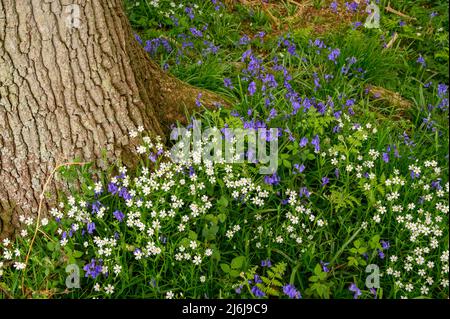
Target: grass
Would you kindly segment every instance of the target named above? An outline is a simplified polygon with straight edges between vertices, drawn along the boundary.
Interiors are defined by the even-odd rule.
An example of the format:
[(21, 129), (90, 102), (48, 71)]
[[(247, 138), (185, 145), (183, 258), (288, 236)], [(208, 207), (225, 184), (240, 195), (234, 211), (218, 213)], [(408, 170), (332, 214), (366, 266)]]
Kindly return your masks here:
[[(125, 171), (121, 164), (101, 173), (87, 165), (81, 168), (69, 167), (59, 172), (65, 180), (81, 181), (82, 188), (61, 196), (61, 205), (54, 210), (46, 225), (42, 225), (25, 270), (21, 269), (36, 220), (23, 218), (25, 232), (2, 249), (0, 296), (7, 298), (298, 298), (395, 298), (448, 298), (448, 90), (448, 3), (423, 1), (395, 1), (395, 9), (415, 19), (408, 19), (383, 10), (380, 29), (355, 28), (354, 22), (365, 20), (364, 9), (351, 14), (340, 0), (338, 13), (331, 12), (330, 1), (312, 1), (303, 9), (286, 0), (265, 6), (254, 3), (227, 8), (219, 1), (192, 1), (192, 5), (179, 8), (161, 0), (158, 9), (149, 1), (126, 0), (125, 4), (133, 27), (152, 57), (168, 72), (185, 81), (230, 97), (235, 102), (232, 109), (209, 110), (191, 115), (202, 120), (203, 128), (237, 128), (261, 126), (280, 129), (277, 175), (265, 176), (258, 173), (259, 164), (243, 163), (207, 165), (193, 160), (178, 167), (162, 154), (163, 146), (144, 132), (135, 132), (144, 150), (140, 164)], [(79, 289), (66, 287), (67, 264), (78, 264), (81, 278)], [(372, 85), (397, 94), (409, 107), (401, 110), (389, 96), (375, 96), (368, 91)], [(368, 264), (380, 270), (380, 286), (366, 286)], [(170, 45), (147, 46), (146, 40), (166, 39)], [(298, 10), (318, 15), (304, 21)], [(399, 36), (390, 48), (385, 47), (394, 32)], [(314, 23), (330, 26), (321, 31)], [(386, 7), (389, 2), (381, 0), (380, 7)], [(426, 65), (417, 62), (420, 55)], [(335, 58), (329, 55), (338, 48)]]

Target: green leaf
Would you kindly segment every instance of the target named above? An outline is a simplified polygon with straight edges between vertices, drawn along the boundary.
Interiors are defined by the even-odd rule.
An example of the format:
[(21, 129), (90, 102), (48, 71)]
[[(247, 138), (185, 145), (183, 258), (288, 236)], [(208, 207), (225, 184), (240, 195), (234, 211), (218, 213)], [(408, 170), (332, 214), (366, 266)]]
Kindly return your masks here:
[(291, 162), (287, 160), (283, 160), (283, 166), (289, 169), (293, 168), (292, 167)]
[(245, 261), (245, 257), (243, 256), (239, 256), (234, 258), (233, 259), (231, 262), (231, 268), (234, 269), (240, 269), (242, 268)]
[(217, 201), (218, 206), (222, 207), (226, 207), (228, 206), (228, 202), (227, 198), (223, 195), (218, 201), (218, 203)]
[(322, 273), (322, 269), (320, 264), (316, 264), (316, 265), (314, 269), (314, 274), (319, 275)]
[(74, 258), (79, 258), (83, 256), (83, 252), (75, 250), (72, 255)]
[(188, 236), (191, 240), (197, 240), (197, 233), (193, 232), (194, 231), (189, 231)]
[(224, 223), (226, 219), (226, 214), (220, 213), (222, 214), (220, 214), (217, 216), (219, 221), (222, 223)]
[(47, 247), (50, 251), (54, 251), (55, 247), (55, 244), (52, 242), (48, 242), (47, 245)]
[(230, 271), (230, 266), (228, 264), (222, 263), (221, 265), (220, 263), (220, 267), (225, 273), (229, 273)]

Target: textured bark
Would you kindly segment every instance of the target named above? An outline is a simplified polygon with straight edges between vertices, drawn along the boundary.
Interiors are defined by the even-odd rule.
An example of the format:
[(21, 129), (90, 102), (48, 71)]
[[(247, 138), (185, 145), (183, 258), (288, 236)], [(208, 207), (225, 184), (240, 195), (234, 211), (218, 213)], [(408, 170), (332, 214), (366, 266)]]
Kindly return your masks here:
[[(200, 91), (181, 82), (165, 73), (149, 59), (146, 53), (135, 40), (120, 0), (0, 0), (0, 217), (3, 226), (0, 232), (7, 232), (19, 213), (36, 213), (45, 178), (58, 163), (76, 158), (84, 161), (99, 160), (104, 149), (109, 159), (126, 158), (131, 146), (127, 133), (141, 124), (148, 131), (162, 135), (172, 121), (183, 120), (184, 107), (192, 108)], [(211, 93), (202, 91), (202, 102), (209, 106), (214, 102), (225, 103)], [(79, 6), (79, 27), (75, 11), (69, 11), (74, 3)], [(52, 184), (51, 194), (57, 185)]]

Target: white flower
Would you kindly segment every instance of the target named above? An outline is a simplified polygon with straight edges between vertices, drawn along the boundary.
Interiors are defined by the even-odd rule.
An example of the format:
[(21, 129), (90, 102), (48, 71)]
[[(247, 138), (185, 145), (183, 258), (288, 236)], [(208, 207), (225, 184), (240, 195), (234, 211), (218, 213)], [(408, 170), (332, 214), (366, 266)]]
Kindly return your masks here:
[(5, 238), (3, 241), (3, 243), (4, 247), (8, 247), (11, 242), (8, 238)]
[(206, 277), (204, 276), (200, 276), (199, 280), (200, 278), (200, 282), (204, 283), (206, 281)]
[(115, 273), (117, 275), (121, 272), (122, 268), (122, 266), (117, 264), (113, 267), (114, 274)]
[(200, 265), (202, 261), (202, 260), (200, 255), (196, 255), (193, 259), (193, 263), (196, 265)]
[(209, 248), (205, 250), (205, 255), (207, 256), (211, 256), (213, 252), (211, 248), (210, 250)]
[(193, 241), (190, 242), (190, 245), (191, 249), (195, 250), (197, 247), (197, 242), (193, 240)]
[(13, 266), (18, 270), (22, 270), (25, 269), (26, 265), (25, 263), (19, 262), (15, 262)]
[(165, 298), (168, 299), (173, 299), (174, 297), (174, 293), (172, 291), (168, 291), (166, 294)]
[(109, 284), (103, 289), (105, 289), (105, 293), (110, 295), (113, 294), (114, 290), (114, 286), (113, 286), (110, 284)]

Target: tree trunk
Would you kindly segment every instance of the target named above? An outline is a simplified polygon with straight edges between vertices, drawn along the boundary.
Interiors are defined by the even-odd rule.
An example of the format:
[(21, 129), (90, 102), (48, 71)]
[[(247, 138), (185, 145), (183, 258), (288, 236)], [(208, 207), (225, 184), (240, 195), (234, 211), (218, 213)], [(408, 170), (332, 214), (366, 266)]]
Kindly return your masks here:
[[(152, 61), (134, 38), (120, 0), (0, 0), (0, 215), (3, 226), (1, 232), (7, 232), (19, 213), (36, 213), (40, 196), (45, 180), (55, 165), (78, 158), (85, 161), (99, 160), (104, 149), (109, 159), (126, 158), (131, 146), (127, 133), (141, 125), (148, 131), (158, 134), (165, 133), (170, 123), (176, 120), (183, 121), (184, 107), (192, 108), (200, 91), (166, 74)], [(211, 105), (215, 102), (225, 103), (212, 93), (202, 91), (202, 104)], [(56, 185), (52, 184), (53, 195)]]

